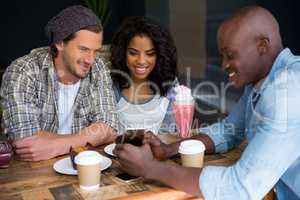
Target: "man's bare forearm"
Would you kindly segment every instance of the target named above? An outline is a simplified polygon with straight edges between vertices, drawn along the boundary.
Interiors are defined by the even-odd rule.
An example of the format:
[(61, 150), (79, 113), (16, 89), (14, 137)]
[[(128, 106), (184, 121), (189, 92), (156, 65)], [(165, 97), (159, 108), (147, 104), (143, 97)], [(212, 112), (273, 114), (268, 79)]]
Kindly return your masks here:
[(100, 145), (102, 144), (109, 143), (114, 141), (117, 135), (116, 131), (110, 126), (107, 124), (98, 122), (93, 124), (88, 127), (83, 129), (79, 132), (78, 136), (84, 138), (86, 142), (88, 142), (94, 146)]
[[(62, 155), (68, 153), (71, 147), (85, 146), (88, 142), (89, 143), (94, 146), (96, 146), (114, 141), (117, 135), (115, 130), (111, 127), (108, 125), (104, 123), (95, 123), (83, 129), (76, 134), (64, 135), (54, 134), (52, 135), (56, 137), (56, 147), (55, 147), (58, 152), (57, 155)], [(44, 131), (40, 131), (37, 135), (43, 135), (43, 133), (48, 133)]]
[(163, 162), (153, 161), (152, 162), (148, 164), (148, 167), (147, 174), (145, 174), (145, 178), (159, 181), (163, 183), (176, 189), (181, 190), (193, 195), (197, 196), (202, 197), (202, 195), (199, 186), (199, 177), (201, 172), (201, 168), (189, 168), (175, 165), (171, 165)]

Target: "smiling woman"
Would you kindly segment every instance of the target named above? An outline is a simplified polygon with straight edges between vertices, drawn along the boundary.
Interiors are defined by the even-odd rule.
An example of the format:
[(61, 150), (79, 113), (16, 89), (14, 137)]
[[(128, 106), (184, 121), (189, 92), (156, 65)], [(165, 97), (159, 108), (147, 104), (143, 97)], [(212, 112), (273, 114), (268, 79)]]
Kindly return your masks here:
[(131, 39), (129, 43), (126, 53), (127, 60), (126, 61), (127, 66), (129, 69), (131, 78), (134, 79), (134, 82), (140, 82), (147, 79), (147, 78), (150, 74), (154, 68), (156, 63), (156, 58), (157, 58), (155, 49), (151, 40), (148, 36), (138, 36), (138, 35)]
[(156, 22), (144, 17), (131, 17), (124, 21), (120, 28), (115, 35), (112, 42), (111, 49), (112, 77), (117, 101), (118, 112), (120, 121), (125, 130), (130, 128), (145, 129), (157, 134), (159, 131), (170, 132), (175, 132), (175, 121), (172, 109), (172, 99), (167, 95), (172, 93), (173, 88), (177, 82), (177, 51), (169, 31)]

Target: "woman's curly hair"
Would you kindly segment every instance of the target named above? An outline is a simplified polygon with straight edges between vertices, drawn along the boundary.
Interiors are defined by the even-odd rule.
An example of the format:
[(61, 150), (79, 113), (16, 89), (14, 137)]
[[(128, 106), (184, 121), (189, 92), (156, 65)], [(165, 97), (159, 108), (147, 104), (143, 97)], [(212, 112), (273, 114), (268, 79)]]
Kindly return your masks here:
[[(150, 81), (150, 86), (154, 93), (160, 92), (160, 95), (166, 96), (167, 92), (172, 85), (177, 76), (177, 51), (173, 40), (170, 32), (158, 23), (148, 18), (144, 17), (130, 17), (125, 20), (121, 25), (119, 29), (114, 36), (112, 42), (110, 49), (111, 54), (110, 61), (111, 59), (112, 69), (111, 76), (115, 84), (118, 84), (121, 89), (128, 88), (130, 83), (128, 79), (123, 73), (129, 76), (129, 70), (126, 64), (126, 51), (130, 41), (136, 36), (145, 36), (149, 37), (152, 41), (154, 46), (157, 57), (155, 66), (148, 78), (148, 81)], [(154, 84), (159, 88), (153, 88), (152, 84)], [(118, 73), (121, 71), (122, 73)], [(155, 90), (159, 89), (159, 91)]]

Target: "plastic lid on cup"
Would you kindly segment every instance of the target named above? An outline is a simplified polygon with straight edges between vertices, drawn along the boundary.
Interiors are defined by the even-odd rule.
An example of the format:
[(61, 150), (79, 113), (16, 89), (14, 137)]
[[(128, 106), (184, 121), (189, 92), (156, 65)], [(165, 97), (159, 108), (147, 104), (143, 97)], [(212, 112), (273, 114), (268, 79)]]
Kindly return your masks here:
[(186, 140), (182, 142), (181, 141), (178, 152), (182, 154), (194, 154), (201, 153), (205, 151), (205, 146), (201, 141), (197, 140)]
[(91, 165), (100, 163), (103, 159), (101, 155), (101, 154), (97, 153), (99, 152), (93, 151), (85, 151), (81, 152), (77, 155), (75, 157), (75, 163), (79, 165)]

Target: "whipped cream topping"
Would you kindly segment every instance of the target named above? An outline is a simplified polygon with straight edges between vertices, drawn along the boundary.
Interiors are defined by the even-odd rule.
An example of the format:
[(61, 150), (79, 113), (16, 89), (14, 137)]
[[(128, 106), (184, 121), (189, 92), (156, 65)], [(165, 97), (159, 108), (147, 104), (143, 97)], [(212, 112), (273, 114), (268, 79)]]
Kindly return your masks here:
[(194, 98), (193, 98), (191, 89), (183, 85), (179, 85), (174, 88), (174, 89), (176, 93), (175, 97), (175, 101), (178, 102), (185, 102), (189, 103), (190, 102), (194, 102)]

